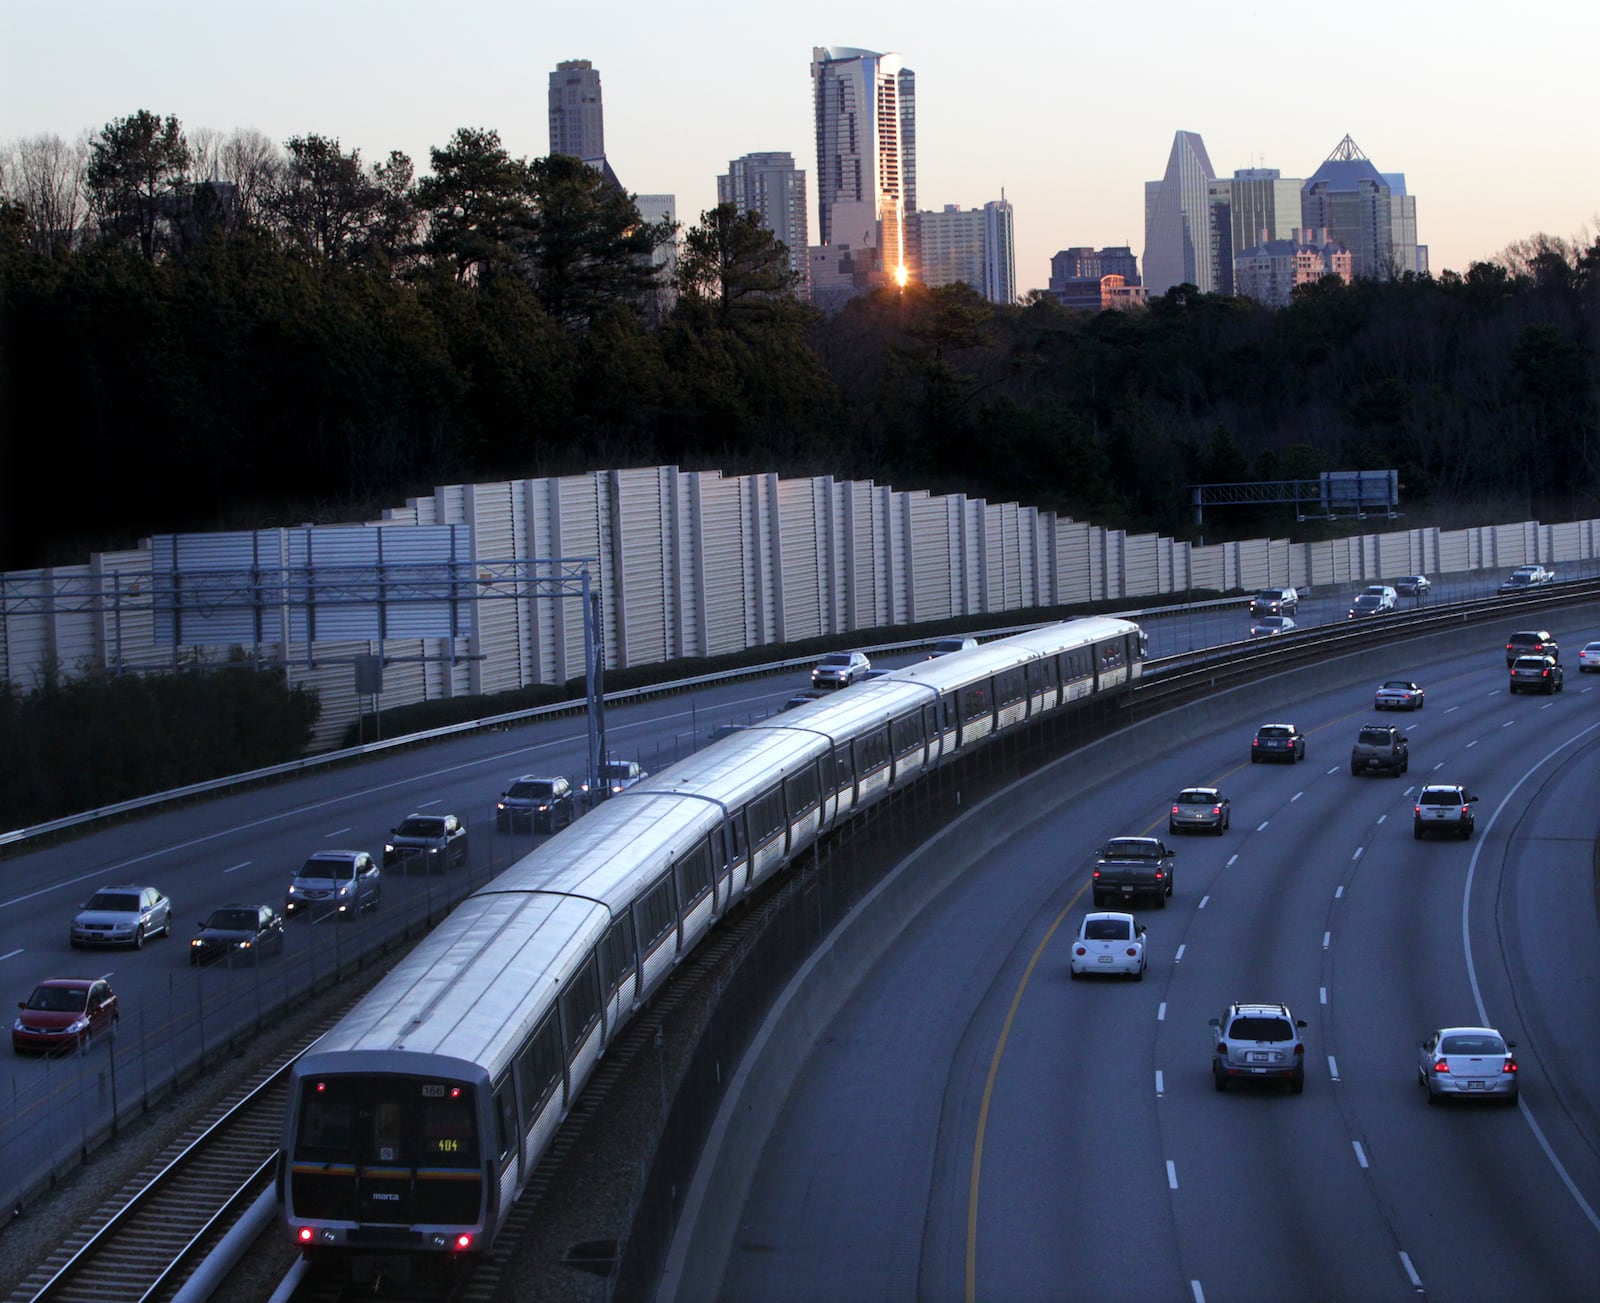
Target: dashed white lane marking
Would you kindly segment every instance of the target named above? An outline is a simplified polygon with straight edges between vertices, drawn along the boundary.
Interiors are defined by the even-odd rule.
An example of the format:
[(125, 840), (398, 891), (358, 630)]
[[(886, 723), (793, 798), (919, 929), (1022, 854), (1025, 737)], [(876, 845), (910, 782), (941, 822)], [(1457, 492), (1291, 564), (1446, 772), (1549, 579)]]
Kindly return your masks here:
[(1360, 847), (1357, 847), (1352, 856), (1352, 861), (1359, 860), (1363, 853), (1364, 848)]
[(1500, 727), (1503, 729), (1511, 726), (1516, 721), (1512, 720), (1505, 720)]
[(1203, 897), (1197, 905), (1197, 909), (1204, 909), (1209, 901), (1209, 894)]
[(1155, 1088), (1158, 1095), (1164, 1094), (1164, 1076), (1162, 1070), (1156, 1070), (1155, 1075)]
[(1422, 1290), (1422, 1282), (1406, 1252), (1400, 1251), (1398, 1256), (1414, 1288)]
[(1329, 948), (1331, 940), (1331, 931), (1325, 931), (1323, 939), (1323, 949), (1325, 950)]
[(229, 867), (222, 872), (226, 873), (231, 873), (239, 869), (249, 867), (254, 861), (244, 861)]
[(1205, 1303), (1205, 1297), (1200, 1283), (1197, 1279), (1190, 1282), (1194, 1303)]
[(1230, 857), (1226, 862), (1225, 867), (1230, 867), (1238, 860), (1238, 854), (1236, 853)]
[(1465, 749), (1469, 749), (1477, 745), (1477, 740), (1473, 739), (1467, 743)]
[(1444, 767), (1445, 762), (1440, 762), (1433, 767), (1435, 772), (1440, 769)]
[(1330, 775), (1340, 772), (1340, 768), (1336, 766), (1325, 772)]
[(1167, 1008), (1167, 1002), (1161, 1002), (1158, 1007), (1157, 1018), (1158, 1021), (1164, 1021)]
[(24, 948), (18, 948), (0, 956), (0, 961), (8, 959), (24, 953)]
[(324, 835), (328, 839), (341, 836), (344, 834), (353, 830), (353, 826), (346, 826)]
[(1369, 1166), (1368, 1160), (1359, 1141), (1352, 1140), (1352, 1144), (1358, 1163), (1363, 1169), (1367, 1169)]
[(1340, 1080), (1335, 1057), (1329, 1054), (1328, 1061), (1331, 1080), (1336, 1081)]
[(1326, 986), (1319, 988), (1319, 1000), (1322, 1005), (1326, 1005), (1328, 1003), (1327, 992)]
[(1264, 821), (1257, 826), (1256, 831), (1260, 832), (1266, 829), (1270, 821)]
[(1296, 792), (1291, 798), (1291, 803), (1299, 800), (1303, 794), (1303, 792)]
[(1387, 815), (1385, 814), (1379, 816), (1376, 822), (1381, 825), (1382, 823), (1386, 821)]
[(1175, 1190), (1178, 1188), (1178, 1184), (1174, 1161), (1168, 1160), (1166, 1164), (1169, 1188)]
[(1186, 943), (1179, 946), (1176, 952), (1174, 960), (1175, 964), (1180, 963), (1186, 949)]
[(1334, 895), (1335, 900), (1341, 899), (1344, 889), (1343, 883), (1336, 888)]
[(1457, 706), (1453, 706), (1446, 709), (1444, 713), (1451, 713), (1460, 708)]
[(419, 809), (423, 809), (442, 804), (442, 800), (432, 800), (425, 802), (416, 804), (414, 808)]

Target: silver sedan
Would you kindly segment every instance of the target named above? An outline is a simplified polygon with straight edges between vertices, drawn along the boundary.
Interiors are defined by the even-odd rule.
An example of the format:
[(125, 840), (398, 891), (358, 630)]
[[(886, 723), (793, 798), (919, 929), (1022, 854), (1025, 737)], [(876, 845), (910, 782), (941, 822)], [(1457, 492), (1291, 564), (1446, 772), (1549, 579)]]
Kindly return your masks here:
[(1207, 830), (1219, 835), (1231, 825), (1231, 802), (1215, 787), (1194, 787), (1180, 790), (1169, 812), (1169, 833), (1192, 830)]
[(1418, 1079), (1427, 1093), (1428, 1104), (1435, 1105), (1448, 1096), (1481, 1099), (1496, 1099), (1513, 1106), (1518, 1098), (1518, 1069), (1514, 1054), (1515, 1042), (1506, 1041), (1495, 1028), (1467, 1026), (1441, 1028), (1419, 1043)]

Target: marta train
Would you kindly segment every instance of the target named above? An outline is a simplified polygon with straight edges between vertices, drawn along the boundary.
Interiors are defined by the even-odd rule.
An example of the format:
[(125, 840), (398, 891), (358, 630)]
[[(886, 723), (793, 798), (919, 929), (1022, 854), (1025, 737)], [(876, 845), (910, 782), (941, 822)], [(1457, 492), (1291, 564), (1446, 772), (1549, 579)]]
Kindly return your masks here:
[(487, 1250), (549, 1141), (610, 1041), (724, 913), (840, 823), (942, 764), (1042, 715), (1133, 685), (1145, 653), (1144, 635), (1134, 623), (1102, 616), (1058, 623), (895, 670), (732, 734), (616, 795), (521, 859), (462, 903), (295, 1065), (281, 1142), (279, 1194), (286, 1233), (312, 1261), (344, 1259), (353, 1280), (397, 1280)]

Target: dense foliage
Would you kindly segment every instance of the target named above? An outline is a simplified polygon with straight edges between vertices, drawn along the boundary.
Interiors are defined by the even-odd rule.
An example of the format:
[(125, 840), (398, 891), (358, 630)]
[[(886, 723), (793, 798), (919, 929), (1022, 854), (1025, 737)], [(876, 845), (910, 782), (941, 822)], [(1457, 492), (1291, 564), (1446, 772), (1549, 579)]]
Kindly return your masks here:
[[(665, 463), (735, 472), (821, 473), (1034, 504), (1100, 523), (1188, 536), (1190, 483), (1307, 476), (1323, 469), (1400, 469), (1407, 510), (1494, 516), (1597, 514), (1600, 246), (1535, 236), (1459, 276), (1309, 286), (1284, 310), (1179, 288), (1138, 313), (1070, 313), (1043, 299), (996, 308), (963, 286), (879, 291), (826, 318), (798, 302), (783, 251), (755, 221), (724, 206), (684, 232), (672, 281), (651, 260), (672, 232), (642, 222), (633, 201), (573, 158), (512, 159), (491, 130), (459, 129), (419, 181), (402, 153), (370, 166), (326, 137), (294, 137), (281, 150), (252, 132), (189, 141), (176, 118), (139, 111), (73, 147), (42, 137), (0, 150), (1, 389), (5, 424), (0, 569), (69, 561), (161, 532), (357, 519), (443, 483)], [(1211, 536), (1279, 527), (1286, 518), (1255, 512), (1208, 521)]]
[(24, 692), (0, 678), (0, 743), (10, 760), (0, 768), (0, 830), (32, 826), (78, 811), (107, 807), (152, 792), (172, 790), (226, 774), (244, 772), (299, 757), (309, 743), (320, 708), (316, 693), (302, 687), (288, 688), (281, 674), (256, 670), (240, 659), (227, 666), (191, 667), (176, 675), (113, 675), (93, 668), (68, 676), (51, 671), (32, 692)]

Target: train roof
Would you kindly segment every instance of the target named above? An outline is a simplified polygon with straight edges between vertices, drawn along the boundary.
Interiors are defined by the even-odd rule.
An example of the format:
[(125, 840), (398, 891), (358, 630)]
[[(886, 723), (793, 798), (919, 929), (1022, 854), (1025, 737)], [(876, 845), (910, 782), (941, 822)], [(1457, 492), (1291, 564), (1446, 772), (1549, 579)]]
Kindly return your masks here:
[[(495, 1077), (512, 1049), (527, 1035), (537, 1014), (549, 1007), (557, 985), (553, 975), (574, 971), (604, 934), (610, 920), (607, 909), (591, 901), (553, 894), (490, 892), (468, 897), (315, 1046), (314, 1053), (358, 1050), (403, 1052), (450, 1056), (482, 1065)], [(520, 993), (515, 1002), (506, 1000), (506, 992)]]

